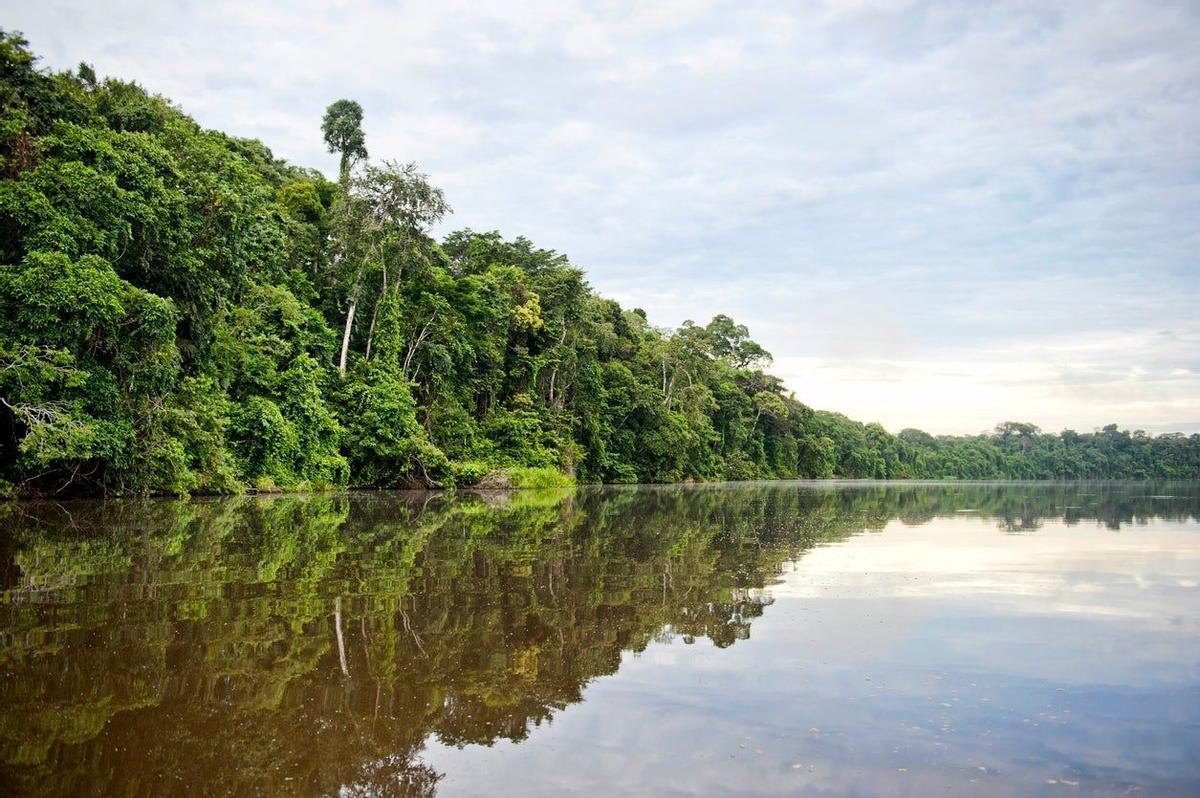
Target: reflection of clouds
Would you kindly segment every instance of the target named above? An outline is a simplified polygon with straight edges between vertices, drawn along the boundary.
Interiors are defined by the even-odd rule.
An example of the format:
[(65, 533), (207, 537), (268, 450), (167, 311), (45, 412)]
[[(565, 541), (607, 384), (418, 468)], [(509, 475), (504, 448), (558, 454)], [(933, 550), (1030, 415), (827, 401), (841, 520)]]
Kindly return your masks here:
[(1007, 536), (989, 518), (941, 517), (915, 528), (894, 520), (883, 530), (810, 551), (790, 565), (768, 592), (776, 601), (752, 626), (750, 639), (723, 651), (712, 646), (652, 645), (638, 656), (626, 655), (617, 675), (590, 684), (584, 701), (535, 730), (526, 743), (464, 750), (432, 744), (427, 759), (448, 777), (441, 786), (449, 793), (481, 794), (502, 789), (546, 796), (565, 790), (621, 795), (670, 792), (680, 794), (911, 796), (948, 794), (972, 796), (1087, 795), (1183, 795), (1200, 781), (1191, 735), (1200, 719), (1195, 668), (1200, 659), (1194, 591), (1200, 579), (1200, 525), (1161, 521), (1115, 533), (1092, 524), (1071, 527), (1052, 519), (1036, 534)]
[[(811, 550), (772, 591), (777, 598), (788, 597), (817, 599), (874, 598), (940, 598), (971, 599), (994, 609), (1034, 614), (1067, 614), (1136, 619), (1165, 627), (1173, 620), (1163, 612), (1162, 595), (1194, 588), (1200, 568), (1200, 534), (1194, 525), (1161, 522), (1151, 530), (1132, 528), (1118, 534), (1089, 526), (1069, 527), (1057, 521), (1047, 521), (1036, 534), (1015, 537), (998, 532), (989, 520), (942, 518), (916, 528), (892, 520), (883, 534), (861, 535), (846, 542)], [(1188, 627), (1200, 629), (1200, 621), (1191, 615), (1185, 619)]]

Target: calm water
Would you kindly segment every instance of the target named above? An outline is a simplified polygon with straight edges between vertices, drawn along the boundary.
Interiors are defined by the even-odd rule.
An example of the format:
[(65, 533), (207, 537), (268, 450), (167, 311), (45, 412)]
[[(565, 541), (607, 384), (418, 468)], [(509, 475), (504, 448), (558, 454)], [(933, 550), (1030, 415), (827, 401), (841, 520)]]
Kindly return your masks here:
[(825, 485), (779, 483), (682, 488), (600, 489), (508, 497), (388, 493), (200, 501), (0, 505), (0, 793), (61, 795), (272, 794), (328, 795), (701, 794), (864, 796), (1200, 796), (1200, 486), (1191, 484), (969, 485)]

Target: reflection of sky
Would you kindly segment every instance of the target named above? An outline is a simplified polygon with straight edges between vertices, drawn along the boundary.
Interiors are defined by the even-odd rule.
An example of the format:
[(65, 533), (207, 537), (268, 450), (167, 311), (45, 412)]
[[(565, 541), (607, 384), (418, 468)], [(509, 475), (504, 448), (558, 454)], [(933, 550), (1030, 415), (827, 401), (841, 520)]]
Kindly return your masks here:
[(538, 792), (787, 794), (888, 796), (959, 795), (1121, 795), (1183, 795), (1200, 793), (1200, 626), (1195, 613), (1200, 569), (1200, 527), (1162, 521), (1114, 532), (1090, 525), (1069, 527), (1053, 521), (1031, 535), (1005, 536), (990, 520), (940, 519), (916, 528), (893, 522), (887, 529), (809, 552), (770, 589), (776, 601), (752, 627), (751, 638), (722, 651), (708, 643), (655, 645), (641, 655), (627, 655), (617, 675), (591, 684), (583, 704), (569, 707), (523, 742), (453, 750), (431, 741), (425, 761), (446, 774), (440, 793)]

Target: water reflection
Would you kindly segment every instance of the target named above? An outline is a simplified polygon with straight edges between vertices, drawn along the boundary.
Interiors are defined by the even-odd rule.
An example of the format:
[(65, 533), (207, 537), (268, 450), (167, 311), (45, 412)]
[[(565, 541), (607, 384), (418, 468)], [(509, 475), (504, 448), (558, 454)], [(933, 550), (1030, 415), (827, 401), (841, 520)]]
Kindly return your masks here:
[(1185, 794), (1200, 787), (1200, 658), (1194, 614), (1200, 488), (1196, 485), (755, 485), (485, 495), (375, 494), (218, 500), (5, 505), (0, 546), (0, 787), (17, 794), (411, 794), (578, 789), (584, 791), (920, 794), (953, 786), (968, 794), (1024, 794), (1075, 786), (1098, 793)]

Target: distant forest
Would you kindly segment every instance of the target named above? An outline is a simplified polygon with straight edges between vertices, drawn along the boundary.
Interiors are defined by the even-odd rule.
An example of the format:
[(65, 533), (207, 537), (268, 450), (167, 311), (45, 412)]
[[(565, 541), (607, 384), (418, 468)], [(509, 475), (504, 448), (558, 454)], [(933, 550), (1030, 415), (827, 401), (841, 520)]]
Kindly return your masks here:
[(772, 357), (727, 315), (673, 329), (654, 327), (643, 312), (598, 296), (564, 255), (492, 232), (456, 231), (437, 241), (429, 232), (451, 211), (445, 197), (413, 164), (369, 160), (359, 104), (339, 99), (314, 130), (341, 159), (336, 179), (286, 163), (259, 142), (203, 129), (176, 107), (131, 82), (98, 78), (90, 65), (56, 73), (40, 68), (21, 35), (0, 32), (0, 491), (7, 495), (209, 493), (358, 486), (550, 485), (568, 482), (646, 482), (810, 478), (1200, 478), (1200, 435), (1151, 435), (1109, 427), (1093, 432), (1043, 433), (1031, 424), (1006, 422), (987, 435), (947, 437), (909, 429), (898, 433), (805, 406), (767, 371)]

